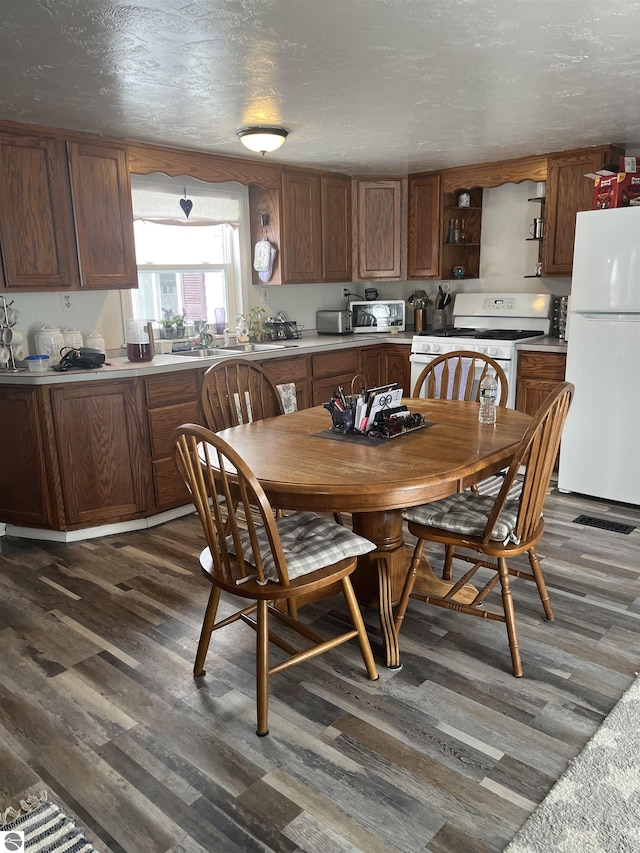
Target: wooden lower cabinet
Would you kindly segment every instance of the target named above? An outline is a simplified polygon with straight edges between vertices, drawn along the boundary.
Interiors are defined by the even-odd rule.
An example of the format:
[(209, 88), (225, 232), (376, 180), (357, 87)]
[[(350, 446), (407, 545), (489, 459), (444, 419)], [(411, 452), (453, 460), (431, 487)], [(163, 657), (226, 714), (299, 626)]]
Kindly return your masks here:
[(410, 344), (386, 344), (363, 347), (361, 351), (360, 364), (360, 371), (366, 379), (367, 388), (387, 383), (396, 382), (403, 389), (405, 397), (410, 395), (410, 364), (409, 360)]
[(43, 436), (40, 418), (40, 400), (38, 388), (32, 387), (13, 387), (1, 386), (0, 391), (0, 410), (2, 414), (0, 421), (0, 517), (2, 521), (20, 525), (50, 527), (52, 520), (52, 514), (48, 488)]
[(142, 380), (114, 380), (61, 384), (48, 390), (51, 427), (59, 474), (63, 509), (62, 530), (116, 522), (146, 515), (150, 501), (148, 433), (144, 412)]
[[(0, 522), (29, 527), (66, 531), (134, 520), (191, 503), (191, 498), (176, 469), (171, 455), (174, 428), (185, 422), (204, 423), (200, 399), (203, 367), (142, 377), (72, 382), (62, 379), (51, 385), (0, 386)], [(261, 363), (274, 383), (295, 382), (298, 409), (325, 403), (339, 385), (349, 395), (353, 378), (364, 371), (368, 386), (396, 380), (407, 390), (409, 369), (409, 346), (389, 343), (266, 359)]]
[(346, 394), (351, 393), (351, 381), (359, 372), (359, 352), (357, 348), (351, 348), (322, 353), (316, 353), (311, 356), (312, 378), (312, 406), (321, 405), (330, 399), (334, 388), (341, 386)]
[(409, 344), (386, 344), (384, 348), (384, 363), (383, 382), (397, 382), (398, 386), (402, 388), (405, 396), (410, 396), (411, 392), (410, 383), (410, 364), (409, 357), (411, 348)]
[(260, 364), (274, 384), (294, 383), (296, 388), (297, 408), (302, 409), (311, 407), (311, 385), (310, 381), (311, 371), (311, 356), (297, 355), (290, 357), (282, 357), (266, 360)]
[(172, 455), (172, 438), (174, 430), (183, 423), (203, 424), (203, 419), (200, 398), (200, 378), (203, 371), (191, 370), (145, 378), (145, 392), (150, 440), (153, 486), (151, 512), (158, 512), (190, 503), (191, 497), (175, 466)]
[[(516, 409), (532, 416), (535, 415), (547, 397), (565, 378), (566, 355), (561, 353), (522, 351), (518, 353), (517, 364)], [(557, 459), (555, 467), (557, 470)]]

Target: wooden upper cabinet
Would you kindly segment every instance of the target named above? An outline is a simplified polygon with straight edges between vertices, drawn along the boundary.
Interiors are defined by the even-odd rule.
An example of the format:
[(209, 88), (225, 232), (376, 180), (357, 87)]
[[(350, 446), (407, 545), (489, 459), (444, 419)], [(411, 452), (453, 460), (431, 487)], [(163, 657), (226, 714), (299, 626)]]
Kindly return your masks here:
[(26, 290), (65, 290), (78, 288), (78, 273), (65, 148), (64, 143), (55, 139), (36, 135), (1, 134), (0, 139), (0, 249), (4, 271), (4, 285), (7, 289)]
[(441, 193), (441, 181), (438, 175), (409, 178), (408, 246), (408, 278), (439, 278), (440, 272)]
[(382, 279), (399, 279), (401, 275), (401, 265), (403, 228), (402, 213), (402, 180), (364, 180), (360, 179), (357, 183), (357, 235), (356, 239), (357, 273), (359, 280)]
[(584, 175), (601, 168), (605, 163), (617, 163), (624, 150), (612, 146), (601, 146), (596, 148), (550, 155), (548, 159), (547, 190), (545, 209), (545, 223), (542, 253), (543, 275), (570, 275), (572, 269), (576, 216), (577, 212), (591, 209), (593, 200), (593, 182)]
[(81, 286), (90, 289), (107, 289), (130, 288), (138, 286), (134, 241), (131, 190), (126, 148), (114, 145), (89, 142), (68, 142), (70, 173), (81, 281)]
[(316, 283), (322, 280), (322, 257), (320, 176), (308, 173), (284, 170), (282, 174), (282, 233), (281, 246), (283, 271), (282, 278), (283, 283)]
[(322, 233), (322, 279), (326, 282), (336, 282), (351, 281), (352, 261), (351, 218), (351, 178), (347, 176), (329, 175), (321, 177), (321, 211)]

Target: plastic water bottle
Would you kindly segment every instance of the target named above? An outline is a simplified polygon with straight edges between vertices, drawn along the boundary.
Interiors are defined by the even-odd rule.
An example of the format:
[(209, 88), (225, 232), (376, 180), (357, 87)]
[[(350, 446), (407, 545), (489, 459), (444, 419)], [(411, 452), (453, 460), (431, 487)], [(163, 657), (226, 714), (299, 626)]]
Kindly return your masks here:
[(480, 384), (480, 404), (478, 421), (483, 424), (496, 424), (497, 381), (493, 372), (490, 368)]

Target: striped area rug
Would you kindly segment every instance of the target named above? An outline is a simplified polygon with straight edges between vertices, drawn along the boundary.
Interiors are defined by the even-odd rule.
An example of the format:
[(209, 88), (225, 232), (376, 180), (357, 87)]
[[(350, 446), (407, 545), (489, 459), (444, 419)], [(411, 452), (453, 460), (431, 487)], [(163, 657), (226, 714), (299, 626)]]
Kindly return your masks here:
[[(44, 791), (21, 800), (19, 810), (11, 807), (0, 813), (0, 851), (37, 851), (37, 853), (94, 853), (94, 846), (87, 841), (81, 829), (55, 804), (47, 801), (47, 795)], [(24, 844), (21, 837), (19, 833), (24, 833)]]

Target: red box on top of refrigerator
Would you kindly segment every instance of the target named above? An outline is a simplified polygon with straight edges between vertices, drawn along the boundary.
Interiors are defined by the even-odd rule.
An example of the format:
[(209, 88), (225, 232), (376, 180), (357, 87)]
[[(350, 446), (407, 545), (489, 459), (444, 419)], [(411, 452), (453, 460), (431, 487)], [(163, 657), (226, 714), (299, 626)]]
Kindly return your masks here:
[(616, 175), (603, 177), (599, 176), (595, 180), (593, 209), (608, 209), (640, 205), (640, 173), (620, 173)]
[(624, 155), (620, 157), (619, 172), (630, 173), (640, 173), (640, 157)]

